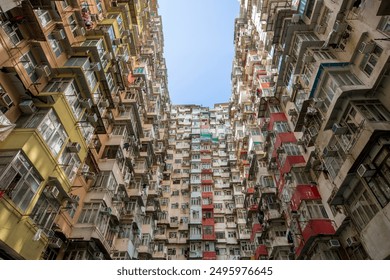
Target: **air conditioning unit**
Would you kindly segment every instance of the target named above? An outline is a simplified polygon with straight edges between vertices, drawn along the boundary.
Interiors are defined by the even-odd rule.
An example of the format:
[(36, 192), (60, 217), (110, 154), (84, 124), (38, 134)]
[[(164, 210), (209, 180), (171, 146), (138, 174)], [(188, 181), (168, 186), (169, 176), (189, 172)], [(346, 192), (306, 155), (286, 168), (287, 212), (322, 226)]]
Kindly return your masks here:
[(49, 66), (47, 65), (40, 65), (35, 68), (36, 73), (40, 76), (42, 76), (49, 77), (51, 74), (51, 70)]
[(57, 237), (50, 237), (49, 240), (49, 246), (53, 248), (59, 248), (63, 245), (63, 241), (59, 238)]
[(94, 71), (99, 71), (103, 68), (102, 67), (100, 62), (94, 62), (96, 63), (91, 63), (90, 65), (90, 69)]
[(45, 188), (44, 192), (48, 195), (52, 196), (53, 198), (57, 198), (59, 194), (59, 191), (57, 187), (55, 186), (49, 186)]
[(123, 43), (123, 42), (121, 38), (116, 38), (118, 39), (115, 39), (111, 42), (115, 45), (119, 45)]
[(94, 253), (94, 259), (99, 260), (103, 260), (104, 256), (105, 255), (101, 252), (98, 252)]
[(87, 109), (91, 109), (93, 105), (93, 103), (92, 99), (88, 98), (89, 99), (84, 99), (80, 101), (80, 103), (82, 107)]
[(107, 60), (111, 60), (115, 57), (114, 56), (112, 52), (107, 52), (104, 54), (104, 58)]
[(324, 34), (326, 30), (326, 26), (322, 25), (317, 25), (314, 30), (317, 34)]
[(289, 117), (290, 116), (294, 116), (298, 115), (297, 110), (295, 109), (289, 109), (288, 112)]
[(345, 31), (348, 25), (348, 24), (349, 23), (345, 22), (336, 21), (333, 27), (333, 31), (335, 31), (337, 33), (341, 33)]
[(298, 23), (301, 19), (301, 15), (299, 14), (293, 14), (292, 17), (291, 22), (294, 23)]
[(124, 36), (131, 36), (131, 31), (129, 30), (124, 30), (123, 33)]
[(370, 41), (371, 42), (362, 42), (359, 47), (358, 51), (363, 54), (369, 54), (373, 52), (375, 48), (376, 44), (374, 42)]
[(36, 112), (37, 110), (37, 108), (32, 100), (23, 100), (19, 105), (20, 110), (24, 113), (27, 114), (32, 114)]
[(1, 95), (1, 99), (5, 106), (9, 107), (13, 105), (13, 101), (10, 96), (6, 93), (5, 93)]
[(91, 123), (97, 123), (98, 119), (97, 115), (95, 113), (87, 116), (87, 121)]
[(349, 248), (350, 247), (358, 244), (359, 242), (358, 238), (354, 236), (353, 236), (346, 238), (346, 242)]
[(361, 177), (371, 177), (375, 175), (376, 171), (376, 170), (373, 165), (372, 168), (369, 165), (365, 164), (360, 164), (360, 165), (357, 170), (358, 175)]
[(342, 126), (336, 123), (334, 123), (332, 127), (332, 131), (335, 135), (339, 135), (344, 134), (348, 132), (348, 128), (346, 126)]
[(310, 54), (304, 54), (303, 58), (303, 62), (308, 63), (308, 62), (312, 62), (314, 59), (314, 57)]
[(77, 153), (81, 150), (81, 146), (80, 143), (76, 142), (69, 142), (67, 146), (67, 148), (68, 152), (73, 153)]
[(313, 98), (313, 102), (315, 107), (321, 107), (323, 105), (324, 101), (322, 98)]
[(101, 100), (100, 105), (100, 106), (105, 108), (109, 107), (110, 104), (109, 103), (108, 99), (104, 99), (106, 100)]
[(66, 34), (64, 29), (57, 29), (59, 30), (54, 30), (53, 33), (54, 38), (59, 41), (62, 40), (64, 40), (66, 38)]
[(86, 33), (86, 31), (84, 27), (77, 27), (75, 30), (75, 31), (78, 37), (79, 36), (84, 36)]
[(109, 207), (103, 207), (101, 210), (102, 213), (104, 214), (111, 215), (112, 211), (113, 210)]
[(330, 147), (325, 147), (323, 151), (323, 156), (326, 157), (333, 157), (338, 155), (338, 150)]
[(339, 248), (340, 246), (340, 244), (339, 240), (335, 239), (330, 239), (329, 242), (329, 248), (332, 249)]

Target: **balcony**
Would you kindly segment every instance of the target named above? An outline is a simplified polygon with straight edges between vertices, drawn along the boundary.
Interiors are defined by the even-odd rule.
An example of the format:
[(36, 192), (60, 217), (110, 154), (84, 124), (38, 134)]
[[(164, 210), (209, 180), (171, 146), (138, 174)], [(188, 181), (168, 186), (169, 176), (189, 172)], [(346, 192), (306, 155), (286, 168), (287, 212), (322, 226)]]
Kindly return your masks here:
[(309, 249), (315, 238), (325, 235), (335, 235), (335, 229), (333, 224), (331, 220), (327, 219), (312, 219), (307, 222), (306, 226), (302, 230), (302, 238), (295, 252), (298, 259)]
[(259, 245), (255, 251), (255, 259), (258, 260), (263, 258), (261, 257), (265, 258), (263, 257), (268, 257), (268, 253), (267, 248), (265, 245)]
[(202, 253), (199, 249), (199, 251), (197, 250), (195, 251), (190, 251), (189, 258), (192, 259), (199, 259), (203, 257), (202, 254)]
[(205, 251), (204, 250), (202, 259), (205, 260), (215, 260), (217, 259), (216, 252), (209, 251)]

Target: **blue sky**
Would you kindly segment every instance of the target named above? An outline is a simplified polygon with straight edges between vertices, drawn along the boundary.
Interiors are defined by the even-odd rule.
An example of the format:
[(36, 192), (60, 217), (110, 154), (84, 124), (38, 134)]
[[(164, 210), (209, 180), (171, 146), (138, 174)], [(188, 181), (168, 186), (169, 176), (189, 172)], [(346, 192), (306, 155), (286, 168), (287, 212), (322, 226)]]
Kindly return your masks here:
[(194, 104), (212, 107), (215, 103), (228, 102), (231, 92), (231, 84), (230, 80), (234, 48), (233, 40), (234, 28), (234, 20), (239, 14), (239, 4), (237, 0), (159, 0), (159, 13), (162, 17), (164, 36), (164, 53), (168, 70), (168, 86), (172, 104)]

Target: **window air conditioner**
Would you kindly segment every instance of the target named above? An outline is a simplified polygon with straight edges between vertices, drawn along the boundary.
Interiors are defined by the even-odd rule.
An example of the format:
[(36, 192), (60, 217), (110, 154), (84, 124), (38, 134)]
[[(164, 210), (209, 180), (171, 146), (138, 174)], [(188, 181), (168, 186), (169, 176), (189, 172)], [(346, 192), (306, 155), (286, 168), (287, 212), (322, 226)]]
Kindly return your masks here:
[(326, 157), (333, 157), (338, 155), (338, 151), (336, 147), (336, 149), (329, 147), (325, 147), (323, 151), (323, 156)]
[(49, 246), (53, 248), (60, 248), (62, 246), (63, 242), (60, 238), (56, 237), (50, 237), (49, 240)]
[(350, 236), (352, 237), (348, 237), (346, 240), (346, 242), (349, 248), (350, 247), (358, 244), (359, 242), (358, 238), (354, 236)]
[(84, 27), (77, 27), (75, 31), (78, 37), (79, 36), (84, 36), (86, 33), (86, 31)]
[(51, 70), (49, 66), (47, 65), (40, 65), (35, 68), (36, 73), (40, 76), (42, 76), (49, 77), (51, 74)]
[(112, 41), (114, 45), (118, 45), (122, 44), (122, 39), (120, 38), (116, 38), (118, 39), (115, 39)]
[(294, 23), (298, 23), (301, 19), (301, 15), (299, 14), (293, 14), (292, 17), (291, 22)]
[(360, 165), (357, 170), (358, 175), (361, 177), (372, 177), (376, 173), (376, 169), (375, 168), (371, 168), (369, 165), (365, 164), (360, 164)]
[(80, 103), (82, 107), (87, 109), (91, 109), (93, 105), (93, 103), (92, 99), (88, 98), (86, 99), (84, 99), (80, 101)]
[(359, 50), (358, 51), (363, 54), (369, 54), (373, 52), (375, 48), (376, 44), (375, 43), (370, 41), (371, 42), (362, 42), (359, 47)]
[(288, 111), (288, 115), (291, 116), (296, 116), (298, 114), (296, 110), (297, 109), (289, 109)]
[(69, 142), (67, 146), (67, 148), (68, 152), (73, 153), (78, 153), (81, 149), (81, 145), (77, 142)]
[(109, 103), (108, 99), (104, 99), (106, 100), (101, 100), (100, 105), (102, 105), (100, 106), (105, 108), (109, 107)]
[(36, 106), (35, 106), (33, 101), (31, 100), (23, 100), (19, 105), (20, 110), (24, 113), (27, 114), (32, 114), (36, 112), (37, 110)]
[(96, 63), (91, 63), (90, 65), (90, 69), (94, 71), (99, 71), (103, 68), (102, 67), (100, 62), (94, 62)]
[(317, 34), (324, 34), (326, 30), (326, 26), (322, 25), (317, 25), (314, 30)]
[(339, 248), (340, 246), (340, 244), (339, 240), (335, 239), (330, 239), (329, 242), (329, 248), (332, 249)]
[(97, 115), (95, 113), (87, 116), (87, 121), (91, 123), (97, 123), (98, 119)]
[(97, 252), (94, 254), (94, 258), (97, 260), (103, 260), (104, 256), (102, 252)]
[(65, 29), (57, 29), (59, 30), (54, 30), (53, 33), (54, 38), (59, 41), (62, 40), (64, 40), (66, 38), (66, 34), (64, 30)]
[(124, 30), (123, 33), (124, 36), (131, 36), (131, 31), (129, 30)]
[(345, 31), (348, 25), (348, 24), (349, 23), (345, 22), (336, 21), (333, 27), (333, 31), (335, 31), (337, 33), (341, 33)]
[(57, 198), (59, 194), (59, 191), (57, 187), (55, 186), (49, 186), (45, 188), (44, 192), (48, 195), (52, 196), (53, 198)]
[(348, 129), (345, 125), (345, 127), (340, 125), (336, 123), (334, 123), (332, 127), (332, 131), (335, 135), (339, 135), (344, 134), (348, 132)]
[(314, 57), (310, 54), (304, 54), (303, 58), (303, 62), (308, 63), (313, 61), (314, 59)]

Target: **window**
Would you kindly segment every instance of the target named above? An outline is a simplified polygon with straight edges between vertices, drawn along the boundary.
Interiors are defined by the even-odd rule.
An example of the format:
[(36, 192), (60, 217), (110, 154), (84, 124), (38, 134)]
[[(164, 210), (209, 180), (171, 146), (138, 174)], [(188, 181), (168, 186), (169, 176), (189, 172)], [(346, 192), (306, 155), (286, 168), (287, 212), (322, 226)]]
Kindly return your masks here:
[(373, 198), (364, 185), (362, 181), (359, 182), (347, 200), (346, 204), (351, 214), (352, 219), (359, 230), (363, 230), (364, 228), (376, 214), (379, 210), (379, 208), (375, 202), (374, 198)]
[(390, 36), (390, 16), (383, 16), (381, 19), (377, 29), (383, 32), (387, 35)]
[(35, 223), (41, 228), (51, 228), (59, 210), (61, 205), (60, 204), (57, 200), (48, 198), (44, 192), (39, 198), (37, 203), (35, 205), (33, 210), (31, 214), (31, 216)]
[(36, 82), (38, 79), (39, 78), (37, 73), (36, 72), (36, 68), (38, 65), (31, 51), (29, 51), (20, 58), (20, 62), (21, 62), (25, 70), (30, 78), (32, 82)]
[(29, 162), (22, 152), (6, 152), (4, 151), (0, 153), (0, 190), (5, 191), (5, 193), (20, 209), (25, 210), (29, 205), (43, 180), (40, 177), (36, 169)]
[(383, 49), (376, 45), (372, 53), (368, 54), (366, 54), (360, 64), (360, 67), (363, 72), (369, 76), (371, 75), (383, 51)]
[(101, 171), (98, 175), (95, 182), (94, 187), (97, 188), (105, 189), (110, 191), (113, 193), (116, 191), (118, 184), (112, 171)]
[(69, 152), (66, 150), (64, 150), (59, 159), (59, 162), (61, 166), (68, 178), (71, 183), (75, 179), (76, 175), (81, 163), (80, 159), (77, 153), (73, 153)]
[(228, 238), (236, 238), (236, 232), (234, 231), (228, 231)]
[(216, 232), (216, 239), (225, 239), (225, 232)]
[(169, 232), (169, 238), (172, 239), (177, 238), (177, 232)]
[(100, 210), (101, 208), (102, 210), (103, 206), (101, 203), (84, 203), (84, 206), (78, 220), (78, 223), (86, 223), (95, 224)]
[(145, 246), (149, 246), (150, 240), (151, 242), (151, 238), (150, 234), (142, 234), (141, 243), (141, 245)]
[(69, 16), (67, 20), (72, 33), (74, 37), (77, 37), (78, 36), (77, 31), (78, 26), (77, 23), (75, 15), (71, 14), (73, 15)]
[(216, 217), (214, 218), (215, 222), (216, 223), (224, 223), (224, 217)]
[(52, 79), (43, 90), (45, 92), (63, 92), (66, 99), (73, 112), (75, 119), (78, 120), (81, 116), (83, 109), (80, 102), (81, 96), (80, 91), (75, 81), (72, 79), (62, 78), (64, 79)]
[(123, 252), (114, 252), (112, 256), (113, 260), (129, 260), (131, 259), (129, 254), (127, 254), (129, 253), (125, 251)]
[(106, 145), (102, 155), (102, 158), (112, 159), (116, 159), (117, 164), (118, 162), (119, 169), (123, 170), (122, 169), (124, 164), (124, 156), (121, 147), (118, 145), (108, 145), (107, 147)]
[(25, 128), (37, 128), (37, 129), (53, 154), (55, 156), (57, 156), (62, 147), (66, 141), (68, 137), (62, 124), (58, 118), (53, 108), (48, 110), (40, 110), (29, 119), (25, 124)]

